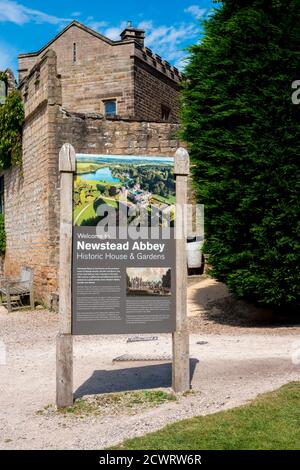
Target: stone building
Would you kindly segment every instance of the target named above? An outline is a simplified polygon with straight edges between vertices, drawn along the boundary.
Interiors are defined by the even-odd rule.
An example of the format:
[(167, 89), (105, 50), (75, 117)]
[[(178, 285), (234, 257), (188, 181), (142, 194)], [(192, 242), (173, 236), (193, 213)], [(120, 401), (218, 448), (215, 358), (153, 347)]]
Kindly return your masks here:
[(19, 79), (21, 83), (26, 78), (34, 66), (38, 64), (47, 50), (51, 49), (57, 54), (57, 69), (61, 82), (63, 107), (69, 111), (88, 113), (99, 113), (119, 116), (123, 118), (151, 121), (163, 121), (178, 122), (178, 87), (181, 77), (180, 72), (144, 46), (145, 31), (129, 27), (122, 32), (120, 41), (113, 41), (86, 27), (79, 23), (74, 21), (44, 47), (37, 52), (19, 55)]
[(77, 152), (95, 154), (173, 155), (179, 146), (178, 135), (179, 88), (182, 77), (179, 71), (144, 46), (144, 31), (129, 26), (122, 32), (120, 41), (113, 41), (75, 21), (37, 52), (19, 55), (19, 88), (25, 104), (25, 121), (23, 131), (23, 168), (16, 167), (3, 173), (5, 224), (7, 245), (3, 268), (6, 275), (17, 275), (23, 265), (33, 268), (35, 297), (49, 306), (57, 294), (60, 192), (59, 188), (58, 151), (65, 142), (71, 143)]

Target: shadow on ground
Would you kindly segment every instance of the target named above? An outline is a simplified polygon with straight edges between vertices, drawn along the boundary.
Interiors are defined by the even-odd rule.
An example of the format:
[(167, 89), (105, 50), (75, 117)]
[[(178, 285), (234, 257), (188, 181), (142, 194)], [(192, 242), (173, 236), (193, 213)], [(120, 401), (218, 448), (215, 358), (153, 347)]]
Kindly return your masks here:
[(244, 300), (237, 299), (226, 289), (225, 285), (210, 278), (204, 278), (199, 282), (191, 285), (189, 295), (189, 309), (195, 314), (189, 320), (189, 327), (191, 332), (200, 330), (204, 322), (210, 322), (216, 324), (243, 328), (260, 327), (278, 328), (279, 326), (286, 327), (292, 327), (299, 326), (299, 316), (283, 310), (279, 311), (275, 311), (269, 308), (253, 304)]
[[(104, 370), (94, 371), (91, 377), (78, 388), (75, 393), (75, 399), (81, 398), (87, 395), (94, 395), (104, 393), (112, 393), (147, 389), (166, 388), (170, 388), (172, 385), (172, 363), (166, 363), (164, 364), (159, 364), (136, 367), (132, 367), (114, 370)], [(190, 362), (190, 376), (192, 381), (196, 367), (199, 361), (191, 357)]]

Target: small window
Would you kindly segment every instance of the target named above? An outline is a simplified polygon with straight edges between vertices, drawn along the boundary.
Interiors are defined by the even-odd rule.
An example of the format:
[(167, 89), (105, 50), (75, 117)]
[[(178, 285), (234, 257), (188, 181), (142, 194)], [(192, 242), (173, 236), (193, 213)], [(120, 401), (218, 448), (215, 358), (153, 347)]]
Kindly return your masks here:
[(77, 46), (75, 42), (73, 45), (73, 63), (76, 63), (77, 59)]
[(161, 111), (162, 117), (162, 121), (168, 121), (170, 120), (171, 110), (171, 109), (166, 106), (162, 105)]
[(117, 112), (117, 105), (116, 100), (106, 100), (108, 101), (104, 101), (104, 112), (105, 116), (109, 117), (113, 117), (116, 116)]
[(4, 214), (4, 176), (1, 176), (0, 179), (0, 214)]
[(1, 80), (0, 83), (0, 105), (3, 105), (5, 103), (7, 95), (7, 85), (5, 81), (3, 80)]

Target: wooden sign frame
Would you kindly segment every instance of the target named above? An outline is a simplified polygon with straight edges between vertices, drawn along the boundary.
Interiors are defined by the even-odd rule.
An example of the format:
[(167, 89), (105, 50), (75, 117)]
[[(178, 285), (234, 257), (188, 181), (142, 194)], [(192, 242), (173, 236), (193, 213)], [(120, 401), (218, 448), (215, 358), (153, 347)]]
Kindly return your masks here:
[[(73, 224), (73, 182), (76, 169), (76, 153), (71, 144), (64, 144), (59, 154), (60, 188), (60, 244), (59, 267), (59, 332), (57, 337), (56, 354), (56, 403), (58, 408), (65, 408), (73, 405), (73, 346), (72, 323), (72, 246)], [(186, 228), (182, 226), (184, 235), (176, 239), (176, 330), (172, 338), (173, 347), (172, 386), (176, 393), (188, 391), (190, 387), (189, 338), (187, 319), (187, 268), (186, 245)], [(176, 182), (176, 204), (182, 211), (186, 206), (189, 169), (189, 155), (186, 149), (180, 147), (175, 154), (175, 164), (174, 171)], [(182, 225), (185, 217), (181, 217)]]

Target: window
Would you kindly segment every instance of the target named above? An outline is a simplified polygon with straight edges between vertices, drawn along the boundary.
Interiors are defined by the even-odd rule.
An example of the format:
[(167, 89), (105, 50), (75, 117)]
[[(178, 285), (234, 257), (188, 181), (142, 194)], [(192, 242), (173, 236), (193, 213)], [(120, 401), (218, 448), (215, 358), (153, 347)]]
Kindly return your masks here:
[(117, 104), (115, 99), (111, 100), (108, 100), (104, 101), (104, 112), (105, 116), (109, 117), (113, 117), (116, 116), (117, 112)]
[(162, 105), (161, 112), (162, 117), (162, 121), (169, 121), (171, 113), (171, 109), (169, 107)]
[(77, 46), (75, 42), (73, 45), (73, 63), (76, 63), (77, 59)]
[(6, 100), (7, 92), (7, 85), (5, 81), (3, 80), (1, 80), (0, 83), (0, 105), (4, 104)]
[(4, 214), (4, 176), (1, 176), (0, 179), (0, 214)]

